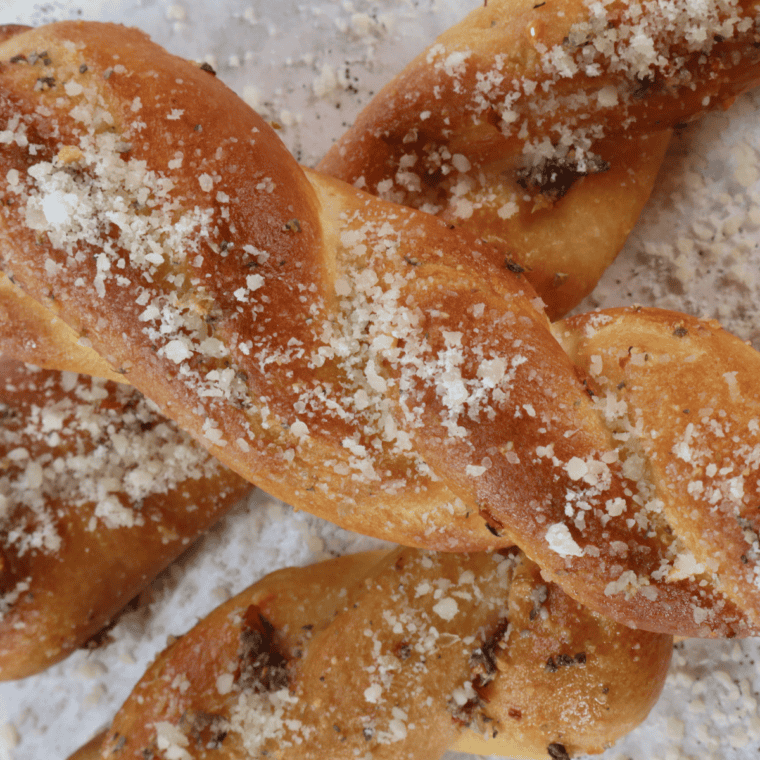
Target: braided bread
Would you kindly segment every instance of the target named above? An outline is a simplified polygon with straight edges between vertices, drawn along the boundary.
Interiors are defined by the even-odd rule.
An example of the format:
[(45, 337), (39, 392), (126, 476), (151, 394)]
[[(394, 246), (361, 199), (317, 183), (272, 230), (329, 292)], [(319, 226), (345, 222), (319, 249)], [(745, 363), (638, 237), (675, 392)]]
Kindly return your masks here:
[[(574, 597), (624, 624), (684, 635), (748, 635), (758, 631), (756, 518), (751, 509), (758, 487), (754, 462), (755, 410), (750, 391), (758, 354), (709, 323), (655, 310), (595, 314), (554, 328), (570, 351), (607, 322), (622, 325), (608, 351), (629, 372), (648, 356), (677, 357), (700, 368), (699, 425), (727, 430), (723, 415), (745, 421), (747, 445), (725, 450), (718, 435), (703, 441), (696, 472), (712, 457), (721, 460), (703, 494), (674, 476), (695, 429), (687, 426), (672, 450), (640, 444), (640, 404), (656, 404), (666, 388), (689, 396), (693, 377), (670, 372), (647, 391), (618, 398), (607, 380), (605, 360), (589, 350), (570, 357), (555, 338), (530, 286), (517, 272), (493, 266), (489, 246), (435, 218), (373, 198), (340, 182), (299, 168), (262, 121), (207, 72), (161, 51), (137, 31), (80, 23), (56, 25), (16, 37), (4, 45), (0, 110), (8, 125), (0, 155), (5, 203), (1, 208), (2, 267), (28, 295), (52, 310), (117, 370), (233, 469), (282, 499), (349, 528), (411, 545), (461, 551), (502, 547), (515, 542)], [(698, 548), (692, 522), (678, 516), (695, 509), (721, 513), (734, 528), (731, 541)], [(43, 84), (31, 54), (44, 45), (50, 61)], [(669, 418), (681, 422), (684, 409), (669, 404), (656, 412)]]
[(19, 678), (35, 673), (64, 658), (102, 629), (125, 604), (249, 489), (248, 484), (226, 469), (156, 412), (134, 389), (51, 371), (39, 370), (2, 358), (0, 362), (0, 410), (3, 424), (0, 430), (0, 506), (0, 680)]
[(670, 637), (627, 629), (589, 612), (540, 578), (539, 568), (519, 553), (463, 555), (437, 554), (401, 548), (389, 552), (352, 555), (305, 568), (291, 568), (272, 574), (221, 606), (157, 658), (118, 714), (101, 748), (103, 758), (190, 757), (386, 758), (438, 758), (469, 725), (474, 745), (486, 751), (525, 757), (565, 757), (601, 751), (643, 719), (661, 691), (672, 648)]
[(319, 164), (320, 170), (395, 201), (435, 213), (482, 236), (496, 247), (495, 257), (523, 270), (546, 304), (551, 319), (561, 317), (589, 293), (622, 246), (648, 197), (673, 127), (732, 101), (740, 92), (757, 84), (760, 60), (754, 2), (706, 3), (694, 8), (685, 2), (648, 4), (572, 2), (537, 3), (532, 0), (490, 0), (446, 32), (381, 90)]
[[(108, 26), (64, 23), (18, 36), (6, 43), (7, 77), (4, 104), (22, 132), (55, 163), (64, 144), (80, 146), (84, 158), (66, 165), (46, 162), (53, 184), (67, 177), (67, 188), (50, 186), (38, 196), (38, 222), (46, 224), (45, 207), (74, 203), (82, 214), (54, 245), (36, 223), (27, 180), (28, 147), (11, 142), (2, 156), (5, 190), (21, 202), (4, 205), (3, 252), (28, 250), (30, 269), (20, 259), (5, 257), (5, 270), (32, 297), (50, 307), (115, 369), (208, 446), (215, 455), (271, 493), (351, 528), (410, 544), (474, 550), (507, 544), (490, 533), (483, 519), (454, 496), (410, 450), (407, 435), (392, 421), (391, 401), (380, 396), (381, 369), (344, 362), (341, 355), (359, 350), (375, 353), (363, 335), (365, 316), (335, 287), (341, 272), (364, 247), (367, 259), (378, 245), (398, 251), (388, 262), (386, 280), (415, 269), (422, 252), (441, 253), (443, 266), (457, 248), (472, 247), (471, 238), (452, 233), (441, 222), (351, 191), (337, 181), (300, 169), (269, 128), (212, 75), (153, 46), (137, 31)], [(40, 90), (38, 70), (21, 59), (44, 46), (52, 63), (44, 69), (64, 85)], [(509, 279), (519, 307), (545, 321), (530, 305), (533, 293)], [(41, 99), (59, 115), (40, 117), (36, 103)], [(177, 78), (183, 78), (182, 109), (177, 106)], [(272, 303), (285, 307), (275, 315), (264, 305)], [(53, 256), (39, 257), (38, 242)], [(346, 389), (337, 403), (332, 397), (341, 386)], [(44, 282), (52, 266), (56, 283)], [(476, 243), (473, 258), (486, 248)]]
[(63, 321), (51, 315), (50, 311), (29, 297), (9, 280), (4, 274), (0, 274), (0, 317), (4, 324), (13, 325), (13, 330), (5, 330), (2, 340), (4, 354), (42, 368), (76, 372), (117, 382), (123, 382), (122, 375), (116, 372), (98, 355), (81, 342), (78, 335)]

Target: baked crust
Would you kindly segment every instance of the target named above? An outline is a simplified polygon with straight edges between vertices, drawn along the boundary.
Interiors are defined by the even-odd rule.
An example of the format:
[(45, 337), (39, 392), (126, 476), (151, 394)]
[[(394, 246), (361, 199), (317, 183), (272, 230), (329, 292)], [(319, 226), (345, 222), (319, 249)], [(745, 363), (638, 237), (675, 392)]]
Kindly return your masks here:
[[(665, 477), (651, 475), (658, 467), (620, 441), (619, 419), (610, 419), (595, 390), (596, 353), (573, 354), (573, 321), (553, 331), (540, 303), (520, 271), (494, 265), (490, 247), (440, 219), (375, 198), (339, 181), (298, 167), (268, 126), (208, 72), (159, 50), (138, 32), (73, 22), (14, 37), (0, 54), (17, 63), (3, 64), (0, 115), (11, 126), (0, 151), (0, 185), (13, 202), (0, 206), (1, 265), (28, 294), (49, 308), (226, 465), (283, 500), (348, 528), (409, 545), (457, 552), (518, 545), (573, 596), (594, 609), (627, 625), (694, 637), (752, 635), (760, 629), (758, 600), (724, 584), (723, 572), (694, 558), (690, 539), (677, 534), (682, 523), (660, 505), (683, 495), (664, 496)], [(707, 390), (725, 388), (727, 372), (750, 387), (757, 353), (731, 349), (737, 343), (728, 333), (689, 329), (689, 349), (717, 358), (724, 342), (732, 363), (705, 362), (702, 383)], [(730, 583), (750, 579), (760, 561), (752, 512), (730, 501), (736, 474), (722, 466), (715, 492), (741, 528), (728, 561), (744, 565)], [(742, 474), (742, 505), (756, 498), (754, 448), (734, 447), (731, 466)], [(641, 335), (659, 345), (661, 331), (675, 332), (685, 317), (656, 311), (630, 313), (633, 336), (645, 313), (654, 331)], [(748, 390), (729, 399), (750, 422), (753, 405)], [(32, 52), (44, 45), (51, 61), (40, 80)], [(596, 313), (585, 318), (584, 332), (619, 317)], [(669, 377), (661, 376), (648, 392), (655, 398)], [(663, 413), (681, 419), (682, 411), (669, 406)], [(699, 503), (707, 516), (715, 504)]]
[(190, 757), (350, 758), (370, 752), (373, 758), (437, 759), (466, 727), (501, 737), (481, 745), (491, 753), (517, 749), (517, 756), (539, 756), (551, 745), (572, 755), (600, 752), (644, 718), (662, 689), (672, 648), (671, 637), (633, 631), (592, 614), (541, 579), (539, 569), (519, 553), (462, 555), (436, 554), (401, 548), (380, 556), (352, 555), (300, 569), (290, 568), (273, 573), (213, 612), (157, 658), (117, 716), (102, 747), (102, 757), (143, 758), (148, 752), (179, 747)]
[(0, 430), (0, 643), (0, 680), (26, 677), (56, 663), (97, 635), (144, 587), (246, 493), (251, 486), (217, 462), (161, 415), (135, 390), (91, 378), (34, 368), (0, 357), (0, 409), (3, 424)]
[(4, 324), (13, 325), (13, 329), (4, 331), (1, 341), (4, 355), (44, 368), (76, 372), (117, 382), (124, 383), (124, 377), (115, 371), (95, 352), (64, 322), (13, 284), (5, 275), (0, 273), (0, 319)]
[[(6, 60), (44, 46), (54, 63), (45, 70), (84, 92), (70, 98), (35, 90), (38, 72), (26, 64), (9, 64), (4, 72), (20, 79), (4, 103), (15, 114), (27, 113), (54, 166), (62, 149), (94, 139), (103, 142), (87, 161), (61, 165), (73, 184), (90, 181), (93, 163), (103, 170), (150, 166), (150, 183), (171, 182), (171, 196), (155, 198), (158, 231), (168, 223), (185, 234), (179, 241), (163, 239), (161, 230), (147, 244), (166, 248), (166, 263), (153, 265), (124, 251), (114, 254), (127, 266), (109, 276), (98, 270), (97, 256), (81, 255), (91, 245), (83, 240), (57, 247), (12, 211), (4, 216), (4, 250), (22, 254), (4, 266), (27, 293), (58, 314), (127, 381), (142, 389), (225, 463), (276, 496), (353, 529), (415, 545), (476, 550), (508, 544), (488, 531), (484, 520), (433, 477), (419, 459), (378, 435), (377, 424), (391, 412), (372, 403), (366, 412), (354, 396), (371, 397), (372, 389), (336, 356), (336, 341), (354, 341), (349, 315), (335, 291), (339, 270), (357, 263), (357, 246), (342, 244), (341, 236), (365, 236), (376, 246), (395, 251), (388, 270), (413, 269), (412, 259), (443, 254), (450, 262), (457, 248), (474, 246), (476, 257), (485, 246), (450, 233), (442, 222), (376, 201), (335, 181), (300, 169), (268, 126), (212, 75), (155, 47), (139, 32), (119, 27), (71, 23), (13, 38), (2, 54)], [(67, 126), (46, 139), (48, 116), (38, 125), (34, 102), (40, 97)], [(26, 177), (26, 149), (13, 145), (4, 168)], [(346, 401), (335, 411), (332, 388), (345, 388)], [(108, 124), (106, 133), (78, 120), (81, 116)], [(521, 295), (522, 284), (509, 280), (499, 286)], [(300, 417), (305, 417), (307, 437), (292, 432)], [(119, 183), (109, 197), (128, 195), (128, 188)], [(373, 218), (373, 230), (364, 229), (361, 215)], [(324, 338), (334, 319), (336, 336)], [(50, 284), (46, 267), (57, 270)], [(266, 292), (254, 291), (266, 280)], [(138, 213), (125, 226), (141, 221)]]
[(716, 108), (722, 108), (758, 81), (758, 41), (754, 2), (684, 8), (651, 2), (643, 14), (638, 6), (621, 0), (600, 5), (577, 0), (543, 3), (532, 0), (489, 0), (445, 32), (377, 94), (319, 164), (319, 170), (394, 201), (432, 212), (485, 238), (495, 246), (494, 259), (520, 267), (545, 302), (551, 319), (562, 317), (589, 292), (620, 250), (650, 193), (673, 128)]

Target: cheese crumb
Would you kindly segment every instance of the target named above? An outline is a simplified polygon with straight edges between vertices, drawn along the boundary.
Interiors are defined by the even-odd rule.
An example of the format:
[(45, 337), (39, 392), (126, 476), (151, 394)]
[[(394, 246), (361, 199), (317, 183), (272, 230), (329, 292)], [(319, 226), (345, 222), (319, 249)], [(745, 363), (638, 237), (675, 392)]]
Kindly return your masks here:
[(547, 542), (552, 550), (564, 557), (575, 556), (583, 556), (583, 551), (573, 538), (567, 526), (562, 523), (557, 523), (550, 526), (545, 537)]

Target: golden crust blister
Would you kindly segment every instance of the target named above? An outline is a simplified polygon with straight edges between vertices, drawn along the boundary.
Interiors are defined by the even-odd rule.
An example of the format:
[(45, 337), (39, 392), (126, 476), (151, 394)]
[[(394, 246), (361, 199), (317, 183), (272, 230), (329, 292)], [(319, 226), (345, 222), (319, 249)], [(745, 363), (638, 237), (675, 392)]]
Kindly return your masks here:
[(80, 337), (62, 320), (51, 315), (50, 311), (14, 285), (4, 274), (0, 274), (0, 318), (6, 324), (12, 324), (14, 329), (6, 331), (2, 338), (3, 353), (21, 361), (26, 361), (39, 367), (76, 372), (121, 383), (125, 382), (124, 375), (116, 371), (98, 354), (89, 347), (85, 338)]

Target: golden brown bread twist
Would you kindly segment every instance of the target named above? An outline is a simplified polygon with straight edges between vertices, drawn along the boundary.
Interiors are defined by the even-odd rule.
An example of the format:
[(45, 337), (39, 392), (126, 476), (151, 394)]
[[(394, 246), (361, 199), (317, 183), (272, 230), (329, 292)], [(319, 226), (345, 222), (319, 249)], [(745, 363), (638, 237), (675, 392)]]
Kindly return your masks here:
[[(377, 372), (344, 362), (340, 355), (367, 346), (361, 323), (351, 324), (352, 304), (334, 290), (339, 268), (360, 252), (360, 239), (404, 250), (387, 265), (402, 272), (415, 268), (417, 249), (447, 253), (472, 241), (450, 233), (442, 223), (392, 206), (346, 190), (341, 183), (301, 170), (267, 126), (211, 75), (154, 47), (137, 31), (100, 25), (62, 24), (12, 39), (6, 61), (45, 45), (53, 63), (44, 71), (82, 93), (72, 96), (37, 85), (39, 71), (25, 62), (8, 64), (4, 73), (25, 80), (3, 99), (14, 116), (28, 112), (34, 124), (19, 126), (20, 131), (41, 131), (31, 142), (51, 140), (49, 158), (56, 161), (64, 142), (82, 146), (83, 159), (52, 170), (51, 180), (72, 184), (40, 193), (37, 221), (44, 225), (50, 204), (73, 203), (83, 214), (59, 243), (63, 257), (57, 264), (34, 256), (38, 290), (23, 274), (21, 260), (5, 266), (37, 300), (51, 306), (136, 387), (151, 387), (151, 397), (235, 468), (244, 470), (269, 491), (328, 517), (340, 512), (345, 526), (418, 544), (464, 549), (503, 545), (410, 451), (402, 431), (395, 431), (389, 403), (373, 388), (384, 382)], [(35, 200), (5, 206), (4, 248), (33, 252), (48, 237), (31, 217)], [(3, 177), (21, 178), (16, 188), (26, 195), (28, 148), (11, 141), (6, 155), (17, 168), (4, 167)], [(60, 126), (17, 98), (48, 101), (51, 108), (62, 108)], [(56, 270), (54, 285), (37, 279), (48, 267)], [(90, 271), (77, 274), (69, 253)], [(272, 302), (285, 306), (276, 316), (265, 307)], [(105, 351), (99, 340), (107, 335), (115, 343)], [(64, 45), (76, 39), (82, 48), (73, 53)], [(404, 505), (405, 526), (393, 518)], [(363, 502), (373, 503), (373, 511), (356, 509)], [(345, 387), (338, 403), (331, 396)], [(122, 64), (112, 65), (116, 49)]]
[(117, 373), (97, 354), (81, 343), (76, 333), (64, 322), (54, 316), (40, 304), (27, 296), (4, 275), (0, 273), (0, 318), (5, 325), (12, 325), (13, 329), (5, 330), (2, 339), (3, 353), (22, 361), (26, 360), (38, 367), (79, 373), (123, 383), (123, 376)]
[(521, 268), (544, 301), (551, 319), (561, 317), (588, 294), (621, 248), (648, 197), (673, 127), (727, 103), (758, 81), (760, 59), (755, 2), (688, 4), (684, 2), (647, 2), (645, 7), (622, 0), (602, 4), (581, 0), (544, 3), (531, 0), (490, 0), (442, 35), (381, 90), (319, 164), (320, 170), (399, 203), (427, 210), (468, 229), (495, 245), (502, 258)]
[(248, 484), (216, 461), (160, 414), (134, 389), (71, 374), (40, 370), (0, 357), (0, 681), (24, 677), (40, 671), (70, 654), (101, 630), (148, 583), (250, 489)]
[(438, 758), (459, 737), (459, 746), (530, 758), (565, 757), (602, 751), (644, 719), (660, 693), (672, 650), (671, 637), (626, 629), (582, 608), (555, 585), (542, 581), (539, 568), (514, 549), (501, 554), (451, 555), (402, 548), (389, 552), (348, 556), (304, 568), (290, 568), (271, 574), (217, 609), (159, 656), (119, 712), (101, 748), (102, 758), (273, 758), (307, 759), (368, 757), (419, 760)]
[[(554, 329), (573, 357), (557, 342), (531, 288), (519, 274), (493, 264), (488, 246), (428, 215), (380, 201), (340, 182), (299, 168), (262, 121), (209, 73), (163, 52), (135, 30), (77, 23), (56, 25), (11, 39), (2, 49), (0, 158), (2, 266), (29, 295), (53, 311), (113, 366), (229, 466), (277, 496), (351, 529), (412, 545), (465, 552), (517, 543), (572, 595), (602, 613), (634, 626), (688, 635), (747, 635), (760, 630), (754, 575), (758, 567), (754, 403), (750, 390), (759, 356), (711, 324), (655, 310), (595, 314)], [(674, 476), (694, 428), (686, 428), (672, 450), (657, 448), (660, 430), (640, 422), (660, 400), (662, 383), (621, 400), (607, 387), (604, 360), (578, 349), (607, 322), (624, 325), (606, 349), (628, 372), (662, 351), (700, 369), (699, 424), (726, 432), (725, 415), (742, 422), (746, 444), (725, 452), (720, 437), (704, 438), (699, 462), (722, 456), (703, 495)], [(732, 541), (700, 549), (682, 512), (719, 512), (734, 529)], [(673, 426), (685, 413), (672, 403), (660, 410)], [(50, 65), (39, 67), (33, 54), (44, 46)], [(655, 443), (637, 441), (645, 428)], [(667, 372), (668, 388), (679, 375)]]

